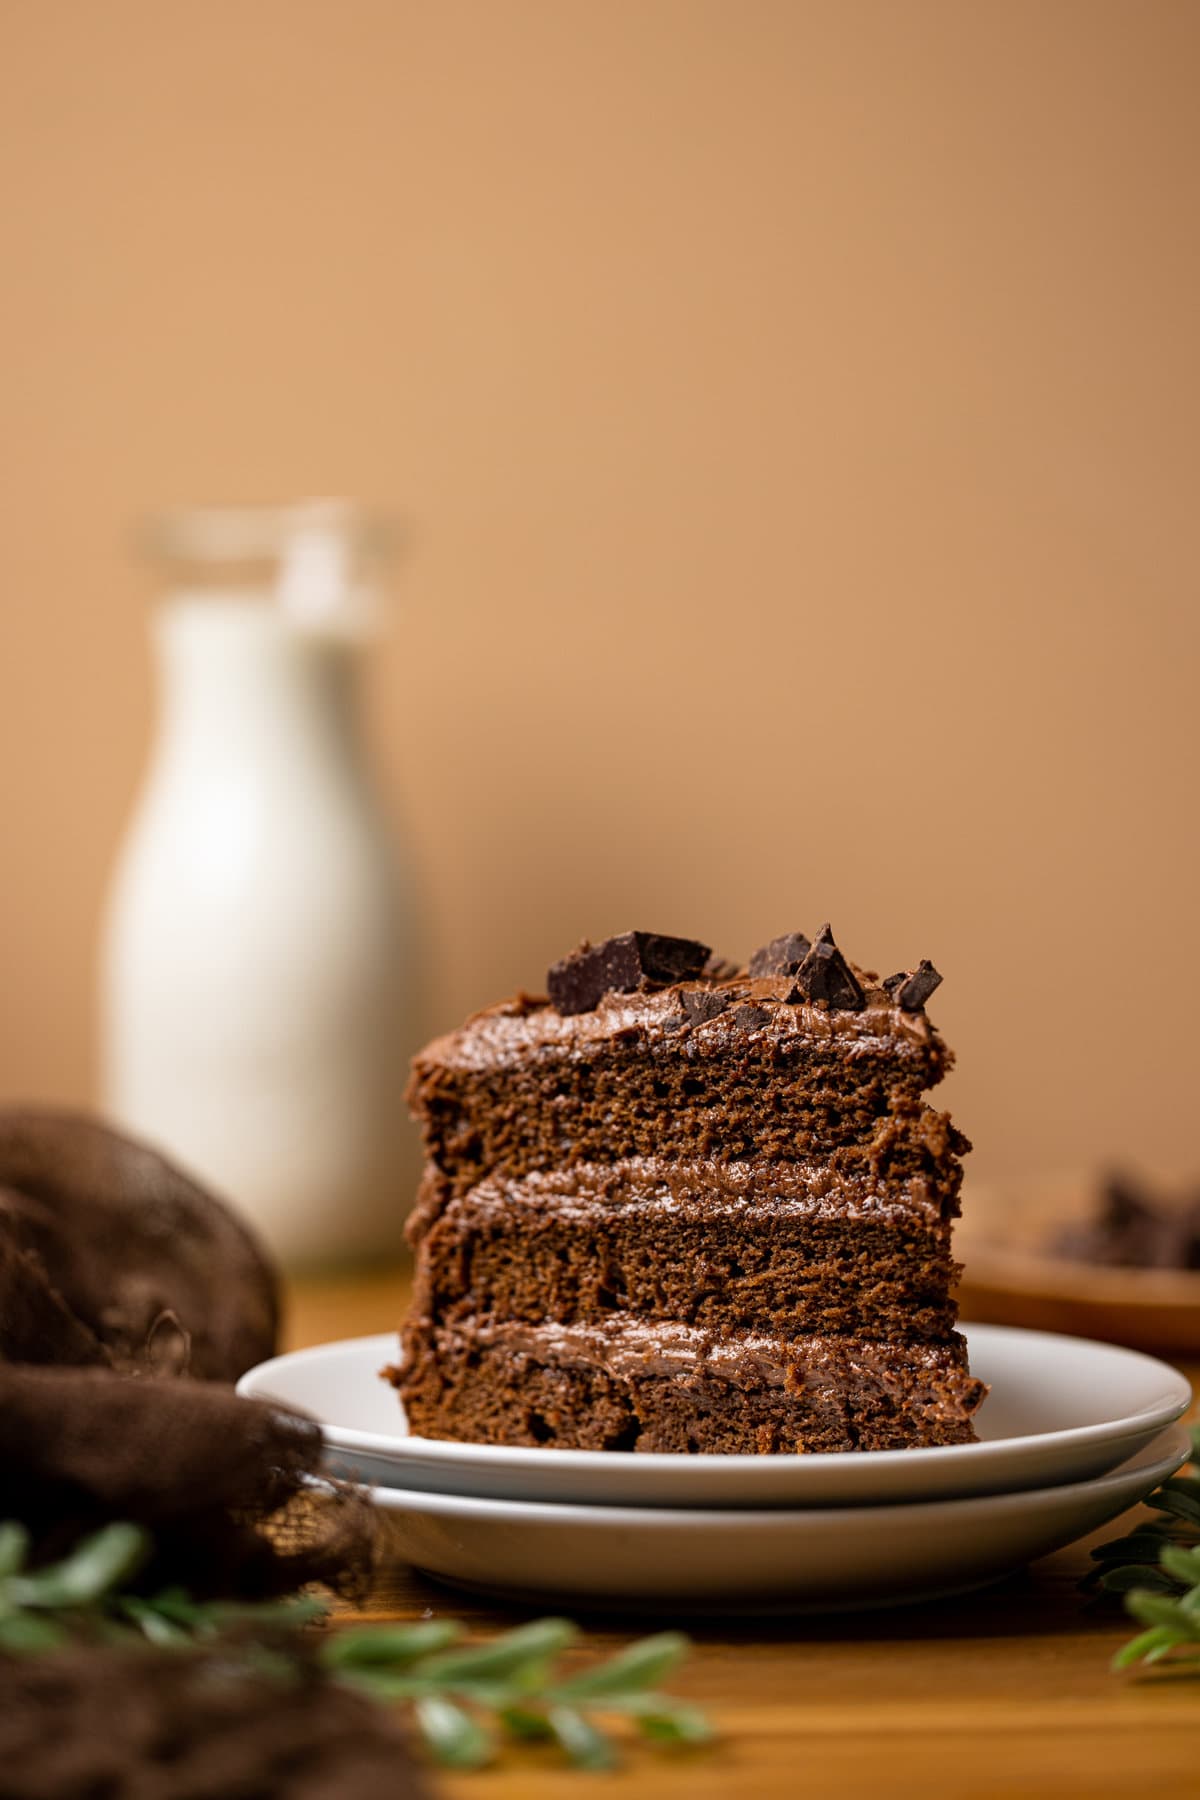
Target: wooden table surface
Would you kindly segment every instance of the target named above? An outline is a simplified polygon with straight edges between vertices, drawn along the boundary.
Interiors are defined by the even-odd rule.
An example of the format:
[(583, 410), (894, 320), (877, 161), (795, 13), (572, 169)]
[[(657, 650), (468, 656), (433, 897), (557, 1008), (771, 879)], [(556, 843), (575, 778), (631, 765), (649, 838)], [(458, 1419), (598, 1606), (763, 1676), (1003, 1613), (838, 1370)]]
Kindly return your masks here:
[[(961, 1599), (863, 1617), (748, 1626), (690, 1624), (695, 1654), (669, 1684), (675, 1693), (704, 1704), (721, 1734), (718, 1746), (701, 1752), (665, 1755), (632, 1745), (623, 1770), (606, 1778), (575, 1774), (546, 1751), (514, 1751), (493, 1769), (437, 1778), (437, 1792), (453, 1800), (549, 1800), (589, 1792), (667, 1800), (729, 1800), (729, 1796), (862, 1800), (933, 1796), (938, 1800), (1038, 1800), (1061, 1796), (1200, 1795), (1200, 1677), (1138, 1682), (1109, 1673), (1110, 1654), (1135, 1628), (1122, 1614), (1098, 1615), (1085, 1609), (1075, 1585), (1088, 1563), (1086, 1542), (1044, 1560), (1000, 1586)], [(406, 1277), (401, 1273), (295, 1284), (286, 1334), (290, 1346), (391, 1329), (404, 1306)], [(484, 1635), (536, 1615), (480, 1603), (430, 1582), (405, 1565), (386, 1569), (364, 1613), (375, 1618), (459, 1617)], [(609, 1650), (649, 1629), (645, 1621), (607, 1619), (587, 1632), (588, 1646)]]

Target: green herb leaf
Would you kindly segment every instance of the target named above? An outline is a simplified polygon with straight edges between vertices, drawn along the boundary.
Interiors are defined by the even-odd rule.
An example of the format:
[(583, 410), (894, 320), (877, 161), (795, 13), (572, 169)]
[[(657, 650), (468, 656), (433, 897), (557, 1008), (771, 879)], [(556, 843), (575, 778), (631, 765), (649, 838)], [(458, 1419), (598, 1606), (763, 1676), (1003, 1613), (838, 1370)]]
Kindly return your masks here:
[(186, 1644), (193, 1641), (194, 1633), (185, 1626), (160, 1611), (151, 1603), (134, 1596), (125, 1596), (119, 1603), (120, 1611), (138, 1627), (149, 1642), (165, 1646)]
[(9, 1579), (8, 1596), (21, 1606), (54, 1609), (88, 1606), (100, 1600), (133, 1576), (148, 1558), (153, 1544), (149, 1533), (138, 1525), (119, 1523), (106, 1526), (82, 1542), (67, 1559), (33, 1573)]
[(714, 1733), (710, 1721), (700, 1708), (668, 1702), (657, 1696), (659, 1704), (656, 1710), (637, 1714), (638, 1727), (646, 1737), (661, 1743), (697, 1746), (713, 1741)]
[(1150, 1498), (1148, 1503), (1157, 1510), (1167, 1512), (1191, 1524), (1200, 1526), (1200, 1484), (1175, 1478), (1163, 1484)]
[(1135, 1532), (1095, 1548), (1090, 1552), (1091, 1560), (1105, 1562), (1135, 1562), (1143, 1560), (1156, 1561), (1162, 1545), (1170, 1540), (1170, 1527), (1164, 1522), (1154, 1522), (1140, 1526)]
[(1167, 1542), (1161, 1547), (1159, 1558), (1160, 1567), (1188, 1588), (1200, 1582), (1200, 1547), (1185, 1547)]
[(1191, 1635), (1192, 1623), (1179, 1601), (1148, 1590), (1139, 1588), (1130, 1591), (1126, 1596), (1126, 1608), (1136, 1618), (1148, 1625), (1166, 1626), (1181, 1633), (1184, 1640)]
[(19, 1573), (26, 1561), (30, 1540), (28, 1531), (23, 1525), (15, 1521), (0, 1522), (0, 1581)]
[(578, 1628), (568, 1620), (548, 1618), (511, 1630), (489, 1644), (446, 1653), (432, 1658), (423, 1666), (422, 1674), (444, 1685), (453, 1685), (478, 1678), (495, 1679), (512, 1673), (533, 1662), (542, 1663), (574, 1640), (578, 1634)]
[[(456, 1621), (362, 1624), (325, 1636), (314, 1653), (317, 1673), (379, 1700), (409, 1702), (436, 1758), (449, 1767), (473, 1769), (493, 1759), (497, 1745), (489, 1720), (517, 1739), (555, 1739), (578, 1768), (611, 1769), (616, 1759), (613, 1743), (590, 1715), (595, 1712), (627, 1715), (652, 1744), (702, 1743), (712, 1734), (702, 1713), (653, 1690), (688, 1649), (688, 1639), (672, 1631), (647, 1638), (586, 1670), (563, 1677), (556, 1668), (558, 1654), (578, 1637), (578, 1628), (565, 1619), (547, 1618), (517, 1628), (485, 1644), (458, 1646), (466, 1628)], [(0, 1649), (12, 1654), (44, 1652), (81, 1638), (92, 1643), (126, 1644), (137, 1637), (182, 1650), (193, 1644), (218, 1644), (231, 1672), (256, 1671), (282, 1681), (312, 1680), (314, 1658), (288, 1637), (328, 1615), (328, 1604), (309, 1594), (262, 1602), (198, 1601), (177, 1585), (149, 1595), (121, 1591), (152, 1553), (151, 1536), (140, 1527), (119, 1523), (98, 1530), (58, 1564), (30, 1571), (26, 1567), (29, 1538), (22, 1525), (0, 1523)]]
[(610, 1739), (582, 1713), (569, 1706), (555, 1705), (550, 1708), (547, 1716), (550, 1728), (576, 1768), (593, 1771), (606, 1771), (615, 1767), (618, 1759)]
[(679, 1664), (688, 1653), (691, 1641), (679, 1632), (666, 1632), (640, 1640), (604, 1662), (559, 1684), (556, 1691), (563, 1699), (576, 1700), (580, 1699), (597, 1700), (606, 1695), (636, 1692), (650, 1687)]
[(197, 1605), (193, 1616), (196, 1626), (210, 1633), (227, 1629), (232, 1626), (251, 1625), (264, 1630), (279, 1629), (297, 1629), (325, 1619), (330, 1611), (327, 1603), (314, 1595), (300, 1594), (273, 1601), (245, 1602), (214, 1601)]
[(36, 1613), (12, 1613), (0, 1617), (0, 1649), (13, 1654), (35, 1654), (58, 1649), (69, 1641), (69, 1630), (52, 1618)]
[(148, 1603), (161, 1615), (179, 1624), (193, 1626), (203, 1621), (206, 1609), (204, 1604), (195, 1601), (181, 1588), (177, 1586), (158, 1592)]
[(1114, 1670), (1125, 1669), (1140, 1661), (1159, 1656), (1181, 1641), (1179, 1635), (1168, 1626), (1157, 1626), (1138, 1635), (1114, 1654), (1111, 1665)]
[(554, 1735), (553, 1729), (544, 1713), (518, 1706), (508, 1706), (501, 1709), (498, 1715), (501, 1723), (510, 1734), (518, 1739), (530, 1741), (542, 1741)]
[(1128, 1567), (1118, 1567), (1107, 1571), (1100, 1577), (1100, 1586), (1105, 1593), (1127, 1593), (1134, 1590), (1143, 1589), (1174, 1595), (1179, 1593), (1179, 1584), (1169, 1575), (1158, 1568), (1141, 1565), (1133, 1565)]
[[(1100, 1547), (1091, 1554), (1097, 1565), (1081, 1585), (1124, 1596), (1126, 1609), (1147, 1628), (1116, 1652), (1111, 1665), (1117, 1670), (1153, 1665), (1169, 1658), (1172, 1668), (1200, 1663), (1187, 1647), (1200, 1644), (1200, 1472), (1177, 1475), (1161, 1485), (1146, 1501), (1160, 1516), (1137, 1525), (1133, 1531)], [(1193, 1450), (1200, 1455), (1200, 1429), (1192, 1431)]]
[(411, 1624), (350, 1626), (329, 1636), (321, 1647), (320, 1660), (331, 1669), (378, 1666), (397, 1668), (445, 1647), (463, 1636), (463, 1626), (455, 1621), (427, 1621)]
[(480, 1768), (491, 1760), (494, 1753), (494, 1743), (489, 1733), (458, 1703), (440, 1696), (429, 1695), (415, 1701), (415, 1710), (418, 1724), (431, 1750), (439, 1762), (448, 1767), (467, 1769)]

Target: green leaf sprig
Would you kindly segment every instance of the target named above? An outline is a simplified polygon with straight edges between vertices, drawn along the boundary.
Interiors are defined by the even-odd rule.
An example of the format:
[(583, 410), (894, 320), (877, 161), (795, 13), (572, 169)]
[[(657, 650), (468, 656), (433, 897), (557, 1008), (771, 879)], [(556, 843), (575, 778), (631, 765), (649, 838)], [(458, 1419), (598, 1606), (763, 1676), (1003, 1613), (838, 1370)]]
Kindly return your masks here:
[(578, 1628), (566, 1619), (547, 1618), (522, 1626), (483, 1646), (453, 1647), (464, 1628), (450, 1621), (394, 1627), (365, 1625), (333, 1634), (322, 1647), (322, 1661), (335, 1677), (382, 1700), (411, 1700), (422, 1731), (441, 1761), (455, 1767), (477, 1767), (494, 1758), (497, 1728), (514, 1739), (554, 1739), (575, 1766), (595, 1770), (611, 1768), (617, 1761), (615, 1746), (596, 1721), (596, 1715), (622, 1716), (632, 1721), (646, 1739), (657, 1744), (694, 1745), (708, 1742), (713, 1734), (702, 1711), (661, 1693), (657, 1684), (681, 1662), (690, 1645), (680, 1633), (664, 1632), (635, 1643), (611, 1658), (576, 1674), (561, 1674), (555, 1659), (579, 1637)]
[(1149, 1668), (1168, 1660), (1172, 1667), (1200, 1664), (1200, 1466), (1200, 1427), (1192, 1432), (1193, 1460), (1186, 1471), (1169, 1479), (1149, 1496), (1146, 1504), (1156, 1516), (1139, 1523), (1132, 1532), (1092, 1551), (1095, 1566), (1085, 1579), (1084, 1587), (1122, 1597), (1127, 1612), (1145, 1628), (1116, 1652), (1112, 1662), (1113, 1669)]
[[(678, 1632), (663, 1632), (631, 1644), (610, 1658), (573, 1673), (563, 1673), (558, 1659), (581, 1635), (566, 1619), (547, 1618), (516, 1628), (483, 1645), (464, 1645), (466, 1627), (458, 1621), (362, 1624), (327, 1634), (315, 1646), (315, 1662), (324, 1677), (387, 1704), (407, 1703), (433, 1756), (445, 1766), (476, 1769), (495, 1759), (503, 1739), (555, 1741), (576, 1768), (606, 1770), (618, 1762), (616, 1745), (597, 1720), (618, 1717), (630, 1721), (647, 1742), (657, 1746), (703, 1745), (714, 1735), (702, 1710), (663, 1693), (658, 1684), (687, 1656), (690, 1641)], [(187, 1648), (237, 1632), (230, 1649), (250, 1668), (294, 1676), (300, 1669), (300, 1652), (287, 1653), (288, 1634), (328, 1616), (324, 1601), (301, 1595), (264, 1603), (198, 1602), (177, 1586), (146, 1597), (127, 1590), (152, 1553), (153, 1539), (141, 1526), (119, 1523), (103, 1527), (57, 1565), (29, 1569), (29, 1536), (21, 1524), (0, 1524), (0, 1652), (35, 1655), (76, 1641), (127, 1642), (142, 1639), (164, 1648)]]

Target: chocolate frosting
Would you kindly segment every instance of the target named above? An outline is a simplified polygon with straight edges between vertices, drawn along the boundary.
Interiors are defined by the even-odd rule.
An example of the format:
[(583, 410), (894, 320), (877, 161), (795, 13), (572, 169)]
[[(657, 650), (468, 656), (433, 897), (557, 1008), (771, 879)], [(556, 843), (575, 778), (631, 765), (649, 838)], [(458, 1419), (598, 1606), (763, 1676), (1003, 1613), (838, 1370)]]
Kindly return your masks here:
[(715, 1332), (674, 1322), (648, 1320), (614, 1313), (602, 1326), (545, 1324), (477, 1319), (465, 1330), (473, 1340), (562, 1365), (599, 1366), (618, 1376), (687, 1376), (706, 1373), (743, 1388), (814, 1386), (845, 1394), (865, 1386), (898, 1393), (911, 1391), (914, 1382), (928, 1381), (937, 1391), (934, 1405), (946, 1416), (967, 1416), (983, 1398), (983, 1385), (967, 1377), (965, 1340), (957, 1333), (940, 1342), (883, 1343), (839, 1337), (806, 1336), (793, 1341), (741, 1331)]
[[(769, 1218), (784, 1214), (823, 1219), (871, 1220), (903, 1226), (938, 1223), (949, 1214), (924, 1177), (915, 1176), (902, 1185), (836, 1173), (826, 1161), (791, 1163), (709, 1159), (681, 1162), (631, 1156), (605, 1164), (581, 1162), (555, 1169), (531, 1170), (518, 1177), (493, 1172), (474, 1185), (466, 1198), (455, 1203), (473, 1212), (507, 1212), (513, 1205), (551, 1212), (556, 1217), (636, 1210), (656, 1213), (729, 1215), (732, 1208), (741, 1229), (769, 1230)], [(444, 1202), (443, 1178), (437, 1168), (429, 1169), (422, 1187), (421, 1207), (434, 1217)]]
[(512, 1065), (536, 1053), (586, 1055), (595, 1046), (627, 1034), (639, 1037), (688, 1031), (698, 1049), (721, 1053), (732, 1033), (765, 1035), (783, 1040), (849, 1040), (891, 1050), (896, 1055), (926, 1056), (932, 1048), (948, 1067), (951, 1056), (925, 1014), (900, 1009), (874, 977), (858, 969), (854, 972), (865, 993), (862, 1011), (836, 1010), (792, 996), (795, 984), (789, 974), (754, 977), (742, 973), (717, 979), (701, 978), (652, 992), (604, 995), (592, 1010), (563, 1016), (545, 999), (522, 994), (473, 1015), (462, 1027), (431, 1042), (416, 1060), (416, 1068), (441, 1066), (478, 1070)]

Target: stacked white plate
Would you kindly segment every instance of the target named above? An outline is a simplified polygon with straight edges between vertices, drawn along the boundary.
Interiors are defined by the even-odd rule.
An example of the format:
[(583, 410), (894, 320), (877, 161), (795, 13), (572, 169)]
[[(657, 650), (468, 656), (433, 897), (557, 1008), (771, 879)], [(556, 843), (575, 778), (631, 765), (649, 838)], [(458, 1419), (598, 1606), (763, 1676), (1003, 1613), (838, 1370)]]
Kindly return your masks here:
[(429, 1440), (409, 1434), (394, 1391), (378, 1374), (398, 1353), (393, 1334), (318, 1346), (273, 1359), (243, 1377), (238, 1391), (308, 1413), (322, 1424), (328, 1473), (365, 1482), (388, 1517), (395, 1552), (435, 1578), (522, 1604), (652, 1611), (761, 1612), (827, 1611), (895, 1604), (954, 1593), (997, 1579), (1115, 1519), (1188, 1460), (1190, 1436), (1178, 1421), (1191, 1402), (1189, 1385), (1174, 1369), (1144, 1354), (1086, 1340), (1008, 1327), (976, 1326), (968, 1330), (972, 1370), (992, 1388), (978, 1418), (979, 1442), (963, 1446), (843, 1455), (757, 1456), (674, 1455), (500, 1447)]

